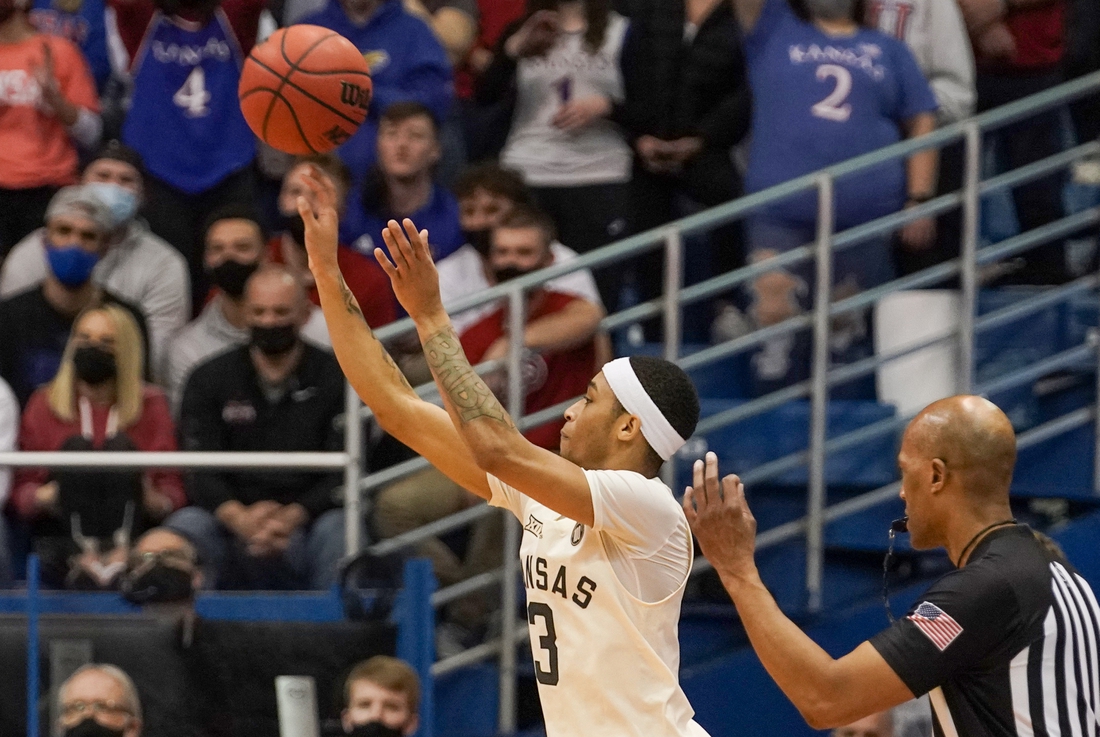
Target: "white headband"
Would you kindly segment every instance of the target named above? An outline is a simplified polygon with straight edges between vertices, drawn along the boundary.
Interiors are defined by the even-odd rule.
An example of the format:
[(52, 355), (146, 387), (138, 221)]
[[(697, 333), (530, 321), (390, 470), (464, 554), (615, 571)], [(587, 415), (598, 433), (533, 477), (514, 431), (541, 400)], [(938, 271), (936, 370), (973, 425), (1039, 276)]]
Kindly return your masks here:
[(602, 371), (611, 389), (626, 411), (638, 417), (641, 422), (641, 432), (652, 448), (666, 461), (686, 442), (671, 425), (641, 384), (632, 367), (628, 358), (624, 357), (612, 361), (604, 365)]

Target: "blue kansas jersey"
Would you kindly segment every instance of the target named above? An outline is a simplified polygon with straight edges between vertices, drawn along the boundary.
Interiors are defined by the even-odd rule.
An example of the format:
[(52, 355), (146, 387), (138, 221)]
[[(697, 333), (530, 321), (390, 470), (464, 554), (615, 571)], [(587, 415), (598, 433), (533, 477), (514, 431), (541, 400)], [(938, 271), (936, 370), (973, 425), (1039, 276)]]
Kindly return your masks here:
[[(747, 185), (748, 191), (757, 191), (902, 140), (905, 122), (920, 113), (936, 111), (937, 103), (911, 52), (904, 44), (877, 31), (861, 28), (850, 36), (831, 36), (795, 15), (785, 0), (766, 0), (760, 17), (744, 44), (753, 94), (753, 129)], [(849, 227), (901, 209), (906, 196), (905, 161), (900, 159), (837, 181), (837, 227)], [(816, 192), (774, 204), (765, 212), (769, 218), (792, 223), (813, 224), (816, 211)]]
[(224, 13), (219, 8), (204, 26), (154, 13), (133, 66), (134, 89), (131, 107), (123, 128), (123, 140), (142, 154), (147, 168), (155, 176), (182, 191), (193, 194), (207, 190), (250, 163), (255, 155), (255, 139), (240, 110), (237, 91), (243, 60), (239, 43)]

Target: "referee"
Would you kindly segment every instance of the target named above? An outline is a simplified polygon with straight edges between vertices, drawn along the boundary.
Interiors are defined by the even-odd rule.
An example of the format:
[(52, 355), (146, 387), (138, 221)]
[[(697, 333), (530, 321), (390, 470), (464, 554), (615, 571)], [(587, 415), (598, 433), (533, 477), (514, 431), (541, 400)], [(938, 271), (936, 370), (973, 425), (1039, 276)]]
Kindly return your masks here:
[(1008, 418), (988, 400), (970, 395), (939, 400), (923, 410), (906, 429), (898, 460), (912, 546), (920, 550), (943, 546), (957, 569), (937, 581), (906, 616), (838, 660), (828, 655), (782, 613), (761, 581), (753, 559), (755, 521), (745, 502), (743, 485), (733, 474), (718, 481), (716, 456), (695, 463), (693, 486), (684, 497), (685, 512), (704, 553), (716, 569), (765, 668), (814, 729), (843, 725), (928, 692), (934, 714), (937, 737), (1095, 737), (1100, 731), (1100, 608), (1090, 587), (1068, 562), (1013, 519), (1009, 504), (1009, 488), (1016, 456), (1015, 436)]

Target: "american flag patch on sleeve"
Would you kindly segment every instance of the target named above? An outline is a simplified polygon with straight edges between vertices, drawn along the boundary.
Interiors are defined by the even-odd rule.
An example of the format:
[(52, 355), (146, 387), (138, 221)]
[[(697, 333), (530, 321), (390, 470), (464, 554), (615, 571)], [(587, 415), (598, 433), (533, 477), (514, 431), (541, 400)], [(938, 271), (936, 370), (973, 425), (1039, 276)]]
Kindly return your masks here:
[(937, 606), (929, 602), (922, 602), (913, 612), (905, 617), (916, 625), (937, 647), (942, 652), (963, 632), (963, 628), (949, 615)]

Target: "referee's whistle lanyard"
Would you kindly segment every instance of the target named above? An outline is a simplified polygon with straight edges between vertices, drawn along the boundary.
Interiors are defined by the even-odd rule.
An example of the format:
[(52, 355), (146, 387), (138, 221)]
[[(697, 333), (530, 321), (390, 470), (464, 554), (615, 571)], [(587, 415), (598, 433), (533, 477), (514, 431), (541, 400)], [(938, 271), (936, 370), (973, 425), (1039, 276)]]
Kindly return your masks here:
[[(883, 603), (889, 620), (892, 624), (896, 620), (890, 608), (889, 597), (889, 581), (888, 576), (891, 562), (894, 556), (895, 539), (897, 534), (908, 532), (908, 515), (892, 521), (888, 531), (888, 549), (883, 562), (883, 587), (882, 591)], [(990, 524), (974, 535), (964, 547), (958, 558), (958, 562), (952, 561), (958, 568), (960, 562), (964, 560), (974, 545), (988, 532), (998, 527), (1019, 524), (1015, 517)]]

